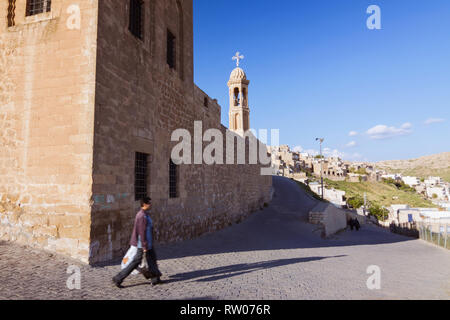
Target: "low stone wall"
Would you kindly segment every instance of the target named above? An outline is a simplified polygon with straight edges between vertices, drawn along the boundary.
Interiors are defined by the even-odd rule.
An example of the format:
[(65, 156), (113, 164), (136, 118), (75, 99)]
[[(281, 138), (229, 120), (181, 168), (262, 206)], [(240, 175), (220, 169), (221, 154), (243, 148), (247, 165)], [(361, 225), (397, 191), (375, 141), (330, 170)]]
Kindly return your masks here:
[(324, 212), (326, 213), (324, 219), (323, 223), (325, 227), (325, 236), (328, 237), (344, 229), (346, 229), (347, 225), (347, 216), (344, 210), (339, 209), (332, 205), (329, 205), (326, 211)]
[(319, 203), (315, 208), (313, 208), (309, 214), (309, 222), (315, 224), (320, 224), (323, 226), (323, 230), (322, 237), (328, 237), (347, 227), (347, 215), (345, 211), (334, 206), (330, 204)]
[(322, 212), (310, 212), (309, 215), (309, 222), (312, 224), (319, 224), (323, 223), (324, 219), (324, 213)]
[(389, 228), (391, 232), (415, 238), (419, 238), (420, 236), (419, 232), (418, 227), (416, 224), (406, 223), (399, 224), (391, 223), (389, 227)]

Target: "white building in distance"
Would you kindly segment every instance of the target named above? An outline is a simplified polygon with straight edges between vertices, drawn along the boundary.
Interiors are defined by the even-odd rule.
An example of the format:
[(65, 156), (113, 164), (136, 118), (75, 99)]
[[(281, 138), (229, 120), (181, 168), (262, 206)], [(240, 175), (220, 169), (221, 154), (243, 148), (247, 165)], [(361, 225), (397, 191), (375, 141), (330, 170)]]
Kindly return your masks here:
[(405, 184), (411, 186), (409, 187), (414, 187), (420, 185), (421, 183), (420, 179), (416, 177), (406, 176), (407, 177), (403, 177), (402, 179)]

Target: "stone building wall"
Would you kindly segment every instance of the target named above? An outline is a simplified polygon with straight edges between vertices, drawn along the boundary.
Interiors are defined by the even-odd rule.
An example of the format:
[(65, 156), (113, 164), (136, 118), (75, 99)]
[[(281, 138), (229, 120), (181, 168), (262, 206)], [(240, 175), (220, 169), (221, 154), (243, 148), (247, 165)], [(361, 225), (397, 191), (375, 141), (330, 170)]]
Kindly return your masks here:
[[(135, 151), (150, 154), (148, 190), (154, 201), (155, 236), (159, 243), (185, 239), (216, 230), (241, 220), (270, 200), (271, 177), (261, 176), (258, 165), (179, 165), (179, 196), (173, 199), (169, 198), (169, 158), (174, 144), (170, 142), (171, 133), (178, 128), (188, 129), (194, 137), (194, 121), (202, 121), (203, 129), (219, 128), (225, 136), (226, 128), (220, 124), (221, 106), (193, 84), (193, 1), (159, 0), (145, 1), (143, 40), (135, 38), (128, 30), (129, 14), (127, 1), (78, 0), (82, 27), (73, 30), (67, 27), (71, 14), (68, 9), (72, 2), (53, 0), (51, 12), (25, 18), (25, 0), (16, 0), (15, 26), (7, 27), (6, 16), (8, 1), (1, 1), (0, 48), (0, 240), (14, 241), (58, 252), (92, 264), (121, 256), (127, 248), (135, 214), (139, 206), (134, 196), (134, 177)], [(166, 62), (166, 32), (168, 28), (177, 38), (176, 70), (170, 69)]]
[(66, 24), (71, 15), (67, 12), (69, 1), (53, 0), (51, 12), (25, 17), (26, 0), (16, 0), (15, 25), (8, 27), (7, 19), (8, 1), (0, 1), (0, 239), (18, 242), (67, 254), (87, 262), (90, 230), (90, 202), (92, 186), (92, 160), (97, 20), (97, 0), (77, 0), (82, 18), (81, 28), (69, 30)]
[[(145, 2), (144, 12), (145, 22), (142, 40), (135, 37), (128, 31), (128, 15), (125, 3), (100, 2), (99, 12), (97, 81), (96, 86), (93, 191), (93, 204), (90, 263), (107, 260), (123, 255), (128, 245), (135, 214), (139, 209), (139, 204), (134, 197), (134, 172), (135, 152), (147, 153), (150, 157), (148, 190), (153, 200), (153, 215), (156, 240), (161, 243), (191, 238), (223, 227), (241, 220), (252, 211), (260, 208), (268, 200), (272, 177), (261, 177), (259, 166), (201, 165), (180, 165), (178, 169), (178, 198), (169, 198), (169, 161), (172, 148), (175, 144), (170, 141), (172, 132), (178, 128), (187, 129), (194, 138), (194, 121), (202, 121), (203, 131), (212, 128), (219, 128), (225, 134), (226, 129), (220, 124), (221, 106), (193, 84), (193, 9), (192, 0), (179, 1), (156, 0)], [(171, 69), (166, 62), (166, 32), (168, 28), (177, 38), (176, 69)]]

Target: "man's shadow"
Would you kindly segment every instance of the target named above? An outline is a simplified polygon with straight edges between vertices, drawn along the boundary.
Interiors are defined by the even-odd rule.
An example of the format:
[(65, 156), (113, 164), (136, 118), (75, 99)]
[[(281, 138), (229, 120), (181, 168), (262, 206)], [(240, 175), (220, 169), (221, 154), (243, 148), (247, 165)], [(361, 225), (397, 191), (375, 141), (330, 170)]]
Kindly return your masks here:
[[(164, 279), (161, 284), (166, 284), (176, 282), (193, 280), (191, 282), (210, 282), (233, 277), (261, 270), (284, 266), (293, 264), (302, 263), (313, 261), (317, 261), (325, 259), (345, 257), (347, 255), (337, 255), (339, 256), (319, 257), (308, 257), (284, 259), (251, 263), (244, 263), (207, 269), (181, 273), (173, 275), (169, 275), (169, 279)], [(150, 283), (147, 282), (125, 286), (127, 288), (144, 285), (149, 285)]]
[(267, 269), (284, 266), (292, 264), (301, 263), (326, 259), (343, 257), (346, 255), (338, 255), (340, 256), (320, 257), (309, 257), (299, 258), (283, 259), (252, 263), (245, 263), (226, 266), (203, 270), (199, 270), (171, 275), (169, 280), (165, 281), (168, 282), (188, 281), (190, 280), (198, 282), (204, 282), (215, 281), (241, 275), (255, 271)]

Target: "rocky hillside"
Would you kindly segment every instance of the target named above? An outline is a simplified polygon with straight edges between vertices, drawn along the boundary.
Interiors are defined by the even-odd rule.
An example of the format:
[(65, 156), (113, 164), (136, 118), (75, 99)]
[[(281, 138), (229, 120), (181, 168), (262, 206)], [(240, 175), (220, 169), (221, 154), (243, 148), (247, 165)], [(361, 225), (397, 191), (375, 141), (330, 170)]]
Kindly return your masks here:
[(391, 173), (399, 173), (406, 175), (417, 176), (421, 178), (425, 178), (429, 176), (441, 176), (445, 180), (450, 182), (450, 152), (445, 152), (443, 153), (421, 157), (416, 159), (404, 160), (398, 160), (382, 161), (374, 164), (379, 169), (383, 169)]

